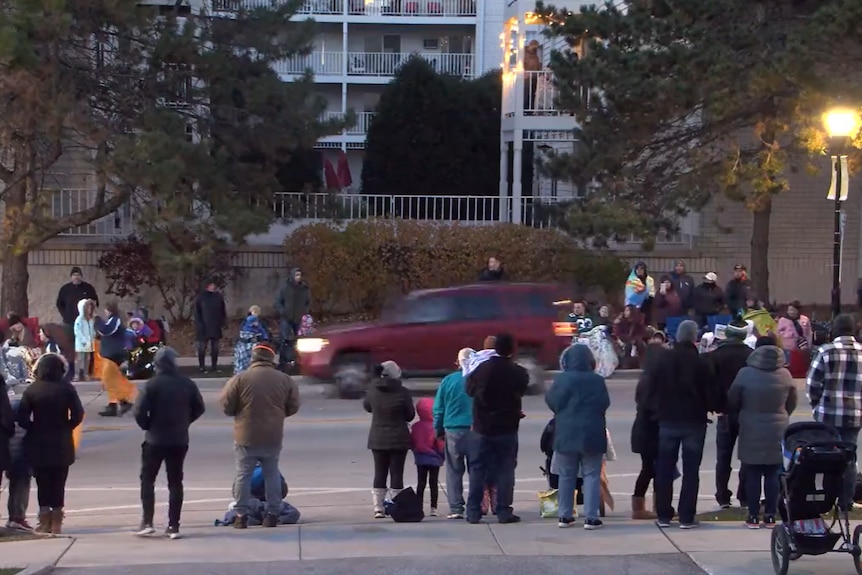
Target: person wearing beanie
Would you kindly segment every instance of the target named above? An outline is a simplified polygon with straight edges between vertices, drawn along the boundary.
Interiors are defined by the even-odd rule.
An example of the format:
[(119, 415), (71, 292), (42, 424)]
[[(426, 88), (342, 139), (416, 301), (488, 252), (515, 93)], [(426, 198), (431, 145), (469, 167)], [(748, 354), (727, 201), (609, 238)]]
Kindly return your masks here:
[(720, 314), (725, 306), (725, 294), (721, 287), (717, 285), (718, 277), (715, 272), (709, 272), (703, 277), (703, 282), (694, 289), (692, 296), (692, 308), (696, 318), (700, 327), (708, 327), (708, 317)]
[(721, 409), (722, 391), (707, 359), (700, 355), (696, 344), (699, 328), (696, 322), (686, 319), (678, 327), (674, 347), (659, 357), (645, 392), (647, 404), (655, 406), (659, 429), (658, 459), (654, 484), (655, 488), (657, 521), (659, 527), (669, 527), (673, 514), (672, 502), (674, 476), (680, 449), (682, 449), (682, 484), (678, 509), (680, 528), (687, 529), (697, 527), (696, 511), (699, 486), (699, 470), (703, 454), (708, 414)]
[(195, 382), (179, 373), (177, 362), (178, 353), (170, 347), (162, 347), (154, 356), (155, 375), (145, 383), (134, 407), (134, 416), (137, 424), (145, 433), (141, 459), (141, 488), (142, 520), (137, 535), (144, 536), (154, 534), (155, 482), (163, 462), (166, 470), (169, 495), (168, 520), (166, 535), (173, 540), (180, 537), (180, 520), (184, 494), (183, 488), (184, 462), (189, 449), (189, 426), (203, 415), (205, 408), (201, 394)]
[[(749, 334), (749, 327), (744, 320), (735, 320), (725, 327), (725, 339), (720, 341), (717, 348), (705, 356), (714, 374), (721, 392), (716, 427), (716, 437), (715, 498), (721, 508), (730, 508), (733, 493), (729, 488), (732, 471), (733, 453), (739, 434), (739, 423), (735, 414), (727, 412), (727, 393), (740, 370), (746, 366), (752, 350), (745, 342)], [(736, 496), (742, 506), (747, 503), (745, 492), (744, 466), (740, 465)]]
[(745, 266), (741, 264), (736, 264), (733, 269), (734, 274), (732, 279), (728, 283), (725, 292), (727, 306), (732, 317), (736, 318), (746, 311), (747, 300), (754, 299), (752, 291), (752, 286)]
[(74, 323), (79, 313), (78, 304), (81, 300), (94, 300), (97, 309), (99, 302), (98, 296), (94, 286), (83, 280), (83, 275), (80, 267), (76, 266), (71, 269), (70, 277), (70, 281), (62, 286), (58, 293), (56, 304), (57, 309), (60, 314), (63, 323), (73, 332)]
[(372, 500), (374, 517), (378, 519), (386, 518), (384, 504), (388, 494), (394, 497), (404, 489), (404, 469), (407, 453), (412, 445), (409, 424), (415, 416), (415, 410), (409, 390), (403, 387), (401, 380), (401, 368), (393, 361), (385, 361), (374, 368), (376, 379), (369, 388), (363, 403), (364, 409), (372, 415), (367, 444), (373, 458), (374, 474), (372, 485)]
[(234, 439), (237, 475), (234, 484), (235, 509), (237, 516), (233, 526), (238, 529), (248, 528), (248, 516), (251, 497), (251, 481), (256, 467), (259, 463), (264, 476), (266, 496), (266, 513), (263, 523), (264, 527), (276, 527), (279, 523), (279, 515), (281, 511), (281, 485), (282, 477), (278, 468), (284, 433), (284, 420), (296, 414), (300, 407), (299, 388), (290, 376), (277, 369), (275, 351), (264, 343), (258, 343), (252, 349), (252, 360), (248, 369), (230, 378), (221, 392), (220, 402), (225, 414), (234, 418)]
[(194, 306), (194, 319), (199, 369), (203, 374), (207, 372), (205, 362), (207, 349), (209, 348), (211, 362), (209, 371), (218, 372), (218, 364), (220, 344), (227, 321), (226, 305), (222, 294), (217, 291), (217, 286), (215, 278), (207, 281), (203, 289), (196, 298)]

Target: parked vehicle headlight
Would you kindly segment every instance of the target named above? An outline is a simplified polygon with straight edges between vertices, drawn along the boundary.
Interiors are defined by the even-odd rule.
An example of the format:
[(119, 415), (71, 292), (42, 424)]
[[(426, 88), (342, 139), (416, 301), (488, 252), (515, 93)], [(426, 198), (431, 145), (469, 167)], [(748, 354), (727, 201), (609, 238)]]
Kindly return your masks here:
[(298, 353), (315, 353), (321, 351), (329, 343), (327, 340), (319, 338), (301, 338), (297, 340), (296, 349)]

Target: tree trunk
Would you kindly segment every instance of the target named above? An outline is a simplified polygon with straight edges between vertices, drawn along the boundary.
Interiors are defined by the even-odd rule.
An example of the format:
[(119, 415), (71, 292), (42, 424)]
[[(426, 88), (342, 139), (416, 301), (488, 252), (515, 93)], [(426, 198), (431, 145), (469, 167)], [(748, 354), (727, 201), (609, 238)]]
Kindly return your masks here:
[(22, 254), (8, 254), (4, 256), (2, 266), (2, 274), (0, 274), (0, 309), (4, 315), (12, 311), (23, 317), (29, 317), (28, 288), (29, 284), (28, 253)]
[(768, 262), (769, 252), (769, 241), (772, 203), (770, 195), (765, 195), (759, 203), (757, 210), (753, 212), (753, 223), (750, 247), (751, 266), (750, 270), (750, 278), (756, 297), (766, 303), (770, 303), (769, 284), (769, 266)]

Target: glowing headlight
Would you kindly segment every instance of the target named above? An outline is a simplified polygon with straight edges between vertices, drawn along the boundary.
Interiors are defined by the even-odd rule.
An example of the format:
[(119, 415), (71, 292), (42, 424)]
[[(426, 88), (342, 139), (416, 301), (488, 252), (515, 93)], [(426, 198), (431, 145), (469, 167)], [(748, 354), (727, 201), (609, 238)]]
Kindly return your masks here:
[(296, 347), (297, 352), (302, 353), (315, 353), (321, 351), (329, 343), (327, 340), (319, 338), (301, 338), (297, 340)]

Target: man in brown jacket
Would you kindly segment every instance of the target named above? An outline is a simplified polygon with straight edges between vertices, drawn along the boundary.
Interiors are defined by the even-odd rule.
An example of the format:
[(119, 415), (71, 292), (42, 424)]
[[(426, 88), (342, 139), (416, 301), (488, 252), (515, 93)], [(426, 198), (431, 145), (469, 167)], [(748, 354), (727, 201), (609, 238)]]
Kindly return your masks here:
[(279, 470), (279, 458), (282, 446), (284, 419), (298, 413), (300, 403), (298, 387), (289, 376), (275, 368), (275, 351), (264, 344), (256, 344), (252, 350), (252, 360), (249, 369), (231, 378), (222, 390), (221, 401), (225, 414), (235, 419), (234, 433), (237, 473), (233, 488), (237, 518), (233, 526), (240, 529), (247, 528), (252, 475), (258, 463), (262, 469), (265, 485), (267, 513), (262, 524), (266, 527), (277, 527), (282, 498), (281, 476)]

